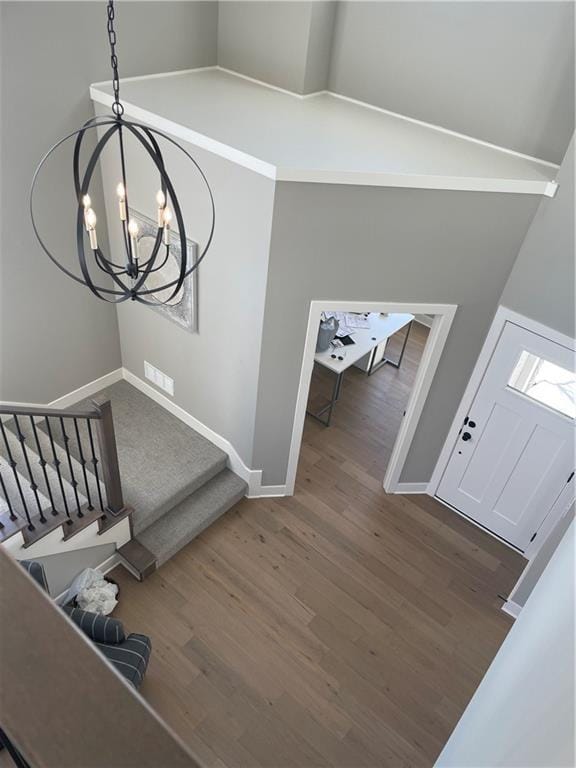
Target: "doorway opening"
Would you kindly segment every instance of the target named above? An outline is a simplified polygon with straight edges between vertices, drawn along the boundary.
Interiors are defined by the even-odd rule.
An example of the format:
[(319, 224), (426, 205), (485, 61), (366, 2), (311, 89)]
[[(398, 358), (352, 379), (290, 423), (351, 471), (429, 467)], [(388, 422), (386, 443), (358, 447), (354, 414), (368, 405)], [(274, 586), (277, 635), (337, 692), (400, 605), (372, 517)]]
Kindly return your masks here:
[[(293, 494), (305, 427), (308, 456), (313, 459), (314, 441), (345, 458), (356, 457), (363, 472), (387, 492), (425, 492), (426, 484), (400, 483), (400, 476), (456, 310), (455, 305), (405, 304), (385, 302), (312, 301), (311, 306), (294, 424), (287, 481), (287, 492)], [(316, 353), (319, 325), (325, 314), (337, 313), (349, 338), (340, 343), (336, 340), (327, 353)]]

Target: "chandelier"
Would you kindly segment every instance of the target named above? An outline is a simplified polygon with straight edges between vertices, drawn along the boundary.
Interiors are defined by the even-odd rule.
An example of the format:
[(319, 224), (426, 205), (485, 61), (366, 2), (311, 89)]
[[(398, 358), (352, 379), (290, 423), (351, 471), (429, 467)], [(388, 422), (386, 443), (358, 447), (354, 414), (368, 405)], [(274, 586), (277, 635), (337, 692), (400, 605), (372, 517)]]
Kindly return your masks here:
[[(213, 237), (215, 222), (215, 206), (211, 189), (204, 173), (194, 158), (167, 134), (146, 125), (124, 118), (124, 108), (120, 101), (120, 86), (116, 42), (114, 0), (107, 0), (107, 28), (113, 77), (112, 84), (114, 98), (111, 115), (92, 118), (52, 146), (39, 163), (33, 177), (30, 194), (30, 213), (34, 232), (44, 252), (69, 277), (86, 286), (99, 298), (112, 303), (119, 303), (129, 299), (150, 305), (166, 304), (172, 301), (182, 288), (184, 281), (199, 265), (208, 251)], [(41, 236), (34, 213), (34, 196), (38, 179), (49, 157), (65, 142), (73, 139), (74, 143), (72, 163), (74, 188), (77, 205), (75, 214), (76, 226), (76, 246), (80, 274), (75, 274), (61, 263), (51, 252)], [(209, 197), (211, 221), (207, 243), (196, 260), (193, 255), (193, 249), (188, 247), (182, 211), (172, 182), (167, 172), (160, 146), (162, 140), (177, 148), (198, 172)], [(129, 136), (153, 165), (158, 176), (158, 188), (155, 196), (156, 220), (156, 236), (150, 254), (141, 260), (139, 252), (139, 225), (131, 213), (125, 144)], [(97, 231), (97, 216), (90, 194), (90, 186), (103, 151), (109, 142), (118, 142), (118, 183), (116, 188), (118, 221), (121, 231), (121, 253), (112, 259), (105, 255), (100, 246)], [(147, 286), (147, 277), (165, 267), (170, 255), (171, 243), (179, 242), (178, 277), (161, 284), (156, 280), (153, 288)], [(85, 136), (95, 129), (98, 133), (96, 145), (85, 161), (80, 163)], [(106, 285), (100, 285), (92, 275), (106, 274)]]

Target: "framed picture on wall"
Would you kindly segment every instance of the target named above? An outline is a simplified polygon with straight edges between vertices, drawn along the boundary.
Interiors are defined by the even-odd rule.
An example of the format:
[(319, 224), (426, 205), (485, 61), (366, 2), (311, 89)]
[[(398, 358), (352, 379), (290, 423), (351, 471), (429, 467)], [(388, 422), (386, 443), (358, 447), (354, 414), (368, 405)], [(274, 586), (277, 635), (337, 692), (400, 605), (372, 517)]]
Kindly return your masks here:
[[(144, 305), (191, 333), (198, 332), (198, 276), (196, 270), (186, 278), (179, 292), (170, 299), (174, 288), (168, 288), (163, 291), (154, 294), (153, 298), (159, 302), (157, 305)], [(173, 230), (169, 253), (164, 261), (160, 260), (159, 265), (146, 279), (145, 286), (149, 288), (155, 288), (178, 279), (181, 262), (181, 243)], [(157, 223), (139, 212), (132, 209), (131, 213), (139, 226), (138, 246), (141, 265), (150, 257), (156, 240), (158, 229)], [(187, 238), (188, 256), (190, 263), (196, 263), (198, 256), (198, 244)]]

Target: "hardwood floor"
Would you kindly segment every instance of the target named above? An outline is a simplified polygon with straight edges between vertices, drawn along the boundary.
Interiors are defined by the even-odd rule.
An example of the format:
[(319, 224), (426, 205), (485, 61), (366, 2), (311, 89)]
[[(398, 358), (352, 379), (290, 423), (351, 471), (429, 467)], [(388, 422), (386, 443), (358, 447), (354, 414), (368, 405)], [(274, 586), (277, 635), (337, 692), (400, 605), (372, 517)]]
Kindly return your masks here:
[[(348, 373), (331, 428), (326, 429), (308, 418), (294, 498), (245, 500), (140, 585), (120, 568), (113, 575), (121, 585), (120, 608), (114, 613), (132, 630), (150, 634), (154, 650), (142, 693), (207, 766), (235, 768), (239, 766), (328, 766), (370, 768), (385, 766), (432, 766), (508, 631), (512, 621), (501, 611), (499, 595), (508, 593), (525, 564), (522, 558), (427, 496), (387, 496), (382, 489), (383, 474), (426, 337), (425, 329), (415, 326), (400, 372), (388, 365), (368, 379), (358, 371)], [(310, 399), (319, 399), (329, 380), (316, 372)]]

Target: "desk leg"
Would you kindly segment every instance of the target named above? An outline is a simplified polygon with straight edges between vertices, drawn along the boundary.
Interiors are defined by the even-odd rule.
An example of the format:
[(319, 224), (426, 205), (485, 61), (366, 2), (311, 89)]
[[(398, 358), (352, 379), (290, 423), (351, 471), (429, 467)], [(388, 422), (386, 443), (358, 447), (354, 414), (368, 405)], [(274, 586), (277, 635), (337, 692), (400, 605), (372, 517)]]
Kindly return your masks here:
[(373, 351), (367, 375), (371, 375), (384, 365), (388, 364), (396, 368), (400, 368), (412, 326), (412, 321), (408, 324), (400, 354), (397, 361), (393, 361), (385, 357), (381, 360), (378, 364), (374, 365), (374, 361), (376, 353), (376, 347)]
[[(316, 413), (307, 410), (306, 413), (314, 418), (326, 427), (330, 426), (332, 414), (335, 404), (340, 396), (344, 371), (336, 374), (330, 402)], [(327, 418), (322, 418), (323, 414), (328, 412)]]
[(335, 385), (333, 390), (334, 394), (333, 397), (335, 403), (340, 398), (343, 376), (343, 372), (336, 375)]

